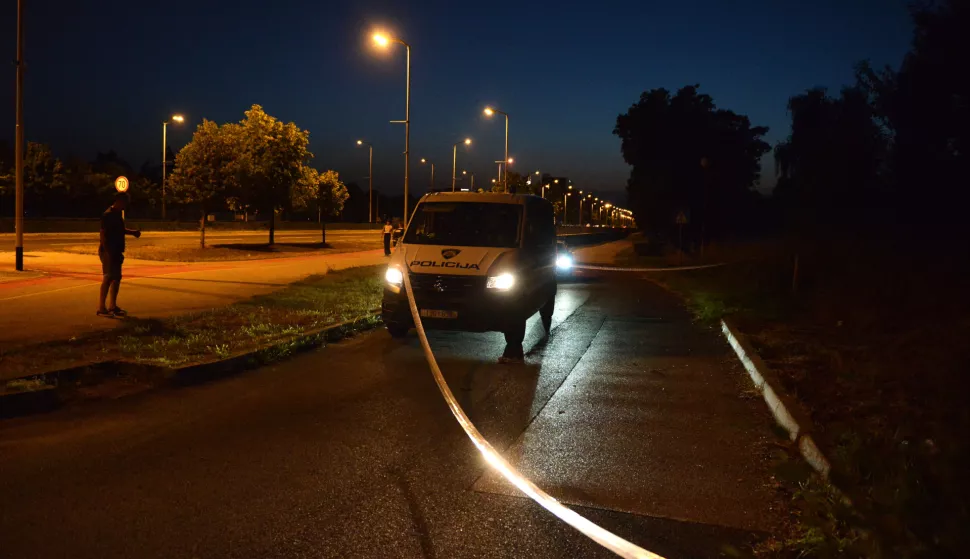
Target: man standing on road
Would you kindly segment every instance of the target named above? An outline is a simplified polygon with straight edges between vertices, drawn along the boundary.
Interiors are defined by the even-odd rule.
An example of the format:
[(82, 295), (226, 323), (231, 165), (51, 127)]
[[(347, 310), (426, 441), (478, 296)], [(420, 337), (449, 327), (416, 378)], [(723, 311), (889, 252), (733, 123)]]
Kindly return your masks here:
[(383, 239), (385, 256), (389, 256), (391, 253), (391, 239), (393, 231), (393, 227), (390, 219), (387, 219), (383, 228)]
[[(128, 204), (129, 199), (127, 193), (118, 193), (113, 203), (102, 215), (100, 235), (99, 256), (102, 263), (103, 279), (101, 286), (99, 304), (97, 315), (102, 316), (121, 317), (128, 313), (117, 306), (117, 297), (122, 276), (122, 264), (124, 259), (125, 243), (125, 235), (131, 235), (138, 239), (141, 235), (140, 231), (127, 229), (124, 222), (123, 213)], [(107, 307), (106, 300), (111, 295)]]

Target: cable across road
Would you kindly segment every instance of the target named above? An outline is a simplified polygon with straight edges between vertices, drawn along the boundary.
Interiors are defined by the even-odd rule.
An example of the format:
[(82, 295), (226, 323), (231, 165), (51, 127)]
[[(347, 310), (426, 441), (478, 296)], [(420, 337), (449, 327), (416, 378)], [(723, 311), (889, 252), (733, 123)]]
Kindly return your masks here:
[(455, 398), (442, 374), (427, 338), (416, 303), (413, 296), (409, 273), (405, 272), (403, 276), (410, 309), (425, 357), (440, 391), (452, 413), (466, 434), (481, 453), (488, 464), (497, 470), (506, 479), (535, 502), (580, 532), (608, 550), (625, 559), (665, 559), (661, 556), (641, 547), (618, 536), (596, 524), (564, 505), (523, 476), (499, 454), (477, 429)]

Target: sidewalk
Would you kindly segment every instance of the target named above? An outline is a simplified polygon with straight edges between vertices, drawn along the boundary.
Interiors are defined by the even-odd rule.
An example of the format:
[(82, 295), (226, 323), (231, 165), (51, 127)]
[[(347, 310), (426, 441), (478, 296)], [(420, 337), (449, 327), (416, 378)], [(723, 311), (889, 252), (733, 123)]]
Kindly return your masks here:
[[(118, 304), (138, 318), (158, 318), (215, 308), (256, 295), (274, 291), (310, 275), (324, 273), (328, 270), (379, 264), (386, 260), (381, 250), (329, 255), (253, 261), (188, 263), (126, 260)], [(95, 316), (102, 267), (96, 256), (47, 252), (32, 252), (25, 255), (26, 271), (23, 279), (13, 279), (6, 273), (0, 284), (0, 352), (15, 346), (61, 340), (118, 326), (122, 321)], [(0, 252), (0, 261), (13, 261), (13, 254)]]

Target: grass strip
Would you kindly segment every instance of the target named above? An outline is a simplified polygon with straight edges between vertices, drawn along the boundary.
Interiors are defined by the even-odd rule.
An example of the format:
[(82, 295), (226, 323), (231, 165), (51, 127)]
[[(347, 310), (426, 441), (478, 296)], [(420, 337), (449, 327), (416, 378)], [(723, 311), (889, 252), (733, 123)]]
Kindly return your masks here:
[[(113, 360), (172, 367), (215, 360), (295, 339), (330, 325), (362, 316), (381, 304), (383, 266), (370, 266), (330, 272), (324, 275), (315, 275), (275, 292), (207, 311), (163, 319), (126, 318), (119, 328), (69, 340), (16, 348), (0, 355), (0, 366), (21, 378), (67, 368)], [(34, 384), (16, 380), (7, 383), (6, 390), (25, 390)]]

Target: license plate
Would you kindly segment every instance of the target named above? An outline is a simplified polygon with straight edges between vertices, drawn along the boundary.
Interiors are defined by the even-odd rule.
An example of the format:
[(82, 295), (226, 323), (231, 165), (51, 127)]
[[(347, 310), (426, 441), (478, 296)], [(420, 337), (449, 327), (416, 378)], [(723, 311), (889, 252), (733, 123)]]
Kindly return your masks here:
[(422, 309), (420, 311), (420, 316), (425, 318), (448, 319), (456, 319), (458, 315), (457, 311), (438, 310)]

